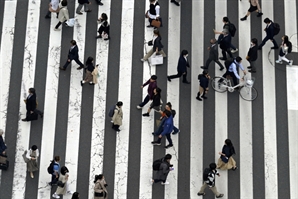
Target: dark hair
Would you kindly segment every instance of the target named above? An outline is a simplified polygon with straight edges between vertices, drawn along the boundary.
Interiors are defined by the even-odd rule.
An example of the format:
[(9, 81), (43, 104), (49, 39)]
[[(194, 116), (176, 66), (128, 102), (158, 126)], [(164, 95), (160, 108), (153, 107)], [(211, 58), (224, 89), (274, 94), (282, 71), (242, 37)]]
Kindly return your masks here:
[(99, 175), (95, 175), (95, 178), (94, 183), (98, 182), (97, 181), (97, 180), (101, 180), (103, 177), (103, 175), (101, 174)]
[(251, 42), (256, 45), (258, 45), (258, 40), (256, 38), (252, 38), (254, 39), (251, 39)]
[(150, 0), (150, 2), (155, 2), (157, 0)]
[(108, 19), (108, 18), (106, 13), (102, 13), (101, 16), (102, 20), (107, 21)]
[(76, 45), (76, 41), (75, 40), (71, 40), (70, 42), (72, 45)]
[(223, 21), (225, 22), (229, 22), (229, 21), (228, 17), (223, 17)]
[(71, 199), (79, 199), (79, 193), (78, 192), (74, 192)]
[(94, 57), (89, 56), (86, 61), (86, 65), (87, 65), (91, 64), (94, 59), (92, 58)]
[(60, 172), (63, 176), (64, 175), (69, 172), (68, 168), (66, 166), (62, 166)]
[(35, 94), (35, 89), (33, 88), (29, 88), (29, 92), (33, 94)]
[(236, 59), (236, 60), (238, 63), (243, 59), (241, 57), (237, 56)]
[(36, 144), (35, 146), (34, 144), (31, 148), (31, 150), (35, 151), (37, 148)]
[(235, 150), (233, 145), (230, 139), (226, 139), (225, 142), (226, 144), (230, 149), (231, 154), (235, 154)]
[(116, 105), (119, 106), (117, 107), (123, 106), (123, 102), (122, 101), (118, 101)]
[(150, 79), (155, 80), (157, 79), (157, 76), (156, 75), (152, 75)]
[(167, 102), (166, 105), (170, 107), (171, 109), (172, 107), (172, 106), (171, 102)]
[(60, 162), (60, 156), (55, 156), (54, 159), (54, 161), (58, 162), (59, 160)]
[(153, 32), (153, 33), (158, 35), (160, 38), (160, 34), (159, 30), (155, 29)]
[(284, 43), (288, 44), (289, 43), (289, 39), (287, 35), (284, 35)]
[(172, 113), (170, 113), (172, 112), (168, 110), (164, 110), (165, 115), (168, 117), (170, 117)]
[(216, 163), (211, 163), (210, 165), (209, 163), (209, 168), (212, 170), (216, 169), (217, 165), (216, 167)]
[(214, 38), (213, 38), (210, 40), (214, 43), (216, 43), (217, 40)]
[(208, 73), (208, 71), (207, 70), (203, 70), (202, 74), (205, 75), (209, 74)]
[(161, 93), (161, 89), (158, 87), (156, 88), (155, 88), (157, 93), (160, 94)]
[(67, 6), (67, 0), (63, 0), (61, 3), (62, 6)]
[(264, 24), (265, 22), (266, 24), (271, 22), (271, 21), (269, 18), (265, 18), (264, 20)]
[(166, 154), (164, 159), (167, 160), (172, 158), (172, 155), (170, 154)]
[(182, 50), (181, 55), (183, 55), (183, 56), (188, 54), (188, 51), (186, 50)]

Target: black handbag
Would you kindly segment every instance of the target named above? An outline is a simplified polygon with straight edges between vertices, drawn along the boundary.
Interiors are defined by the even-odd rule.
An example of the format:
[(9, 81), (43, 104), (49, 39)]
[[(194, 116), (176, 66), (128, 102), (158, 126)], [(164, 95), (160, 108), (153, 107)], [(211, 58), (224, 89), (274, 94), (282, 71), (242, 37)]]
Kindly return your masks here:
[(61, 181), (58, 181), (57, 184), (58, 186), (63, 188), (65, 185), (66, 184)]
[(148, 46), (152, 46), (153, 44), (152, 40), (148, 41)]
[(94, 195), (96, 197), (103, 197), (104, 196), (104, 192), (98, 193), (99, 192), (95, 192)]

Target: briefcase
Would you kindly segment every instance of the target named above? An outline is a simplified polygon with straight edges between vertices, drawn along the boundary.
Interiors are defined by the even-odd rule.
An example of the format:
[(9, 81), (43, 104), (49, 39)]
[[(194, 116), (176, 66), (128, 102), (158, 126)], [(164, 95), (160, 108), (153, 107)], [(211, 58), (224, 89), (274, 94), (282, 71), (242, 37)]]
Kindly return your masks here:
[(27, 122), (28, 121), (38, 120), (38, 114), (34, 112), (31, 114), (27, 115), (26, 120), (27, 118)]
[(7, 156), (2, 154), (1, 153), (0, 160), (0, 169), (3, 170), (7, 170), (9, 165), (9, 161), (7, 160)]
[(161, 25), (161, 21), (159, 20), (152, 20), (151, 25), (152, 26), (157, 27), (155, 28), (159, 28)]

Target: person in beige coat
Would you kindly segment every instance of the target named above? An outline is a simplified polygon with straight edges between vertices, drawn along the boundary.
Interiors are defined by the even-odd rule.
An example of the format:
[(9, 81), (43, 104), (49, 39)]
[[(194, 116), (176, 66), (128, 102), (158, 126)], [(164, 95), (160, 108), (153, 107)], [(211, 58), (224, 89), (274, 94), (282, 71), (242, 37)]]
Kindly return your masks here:
[(122, 125), (122, 121), (123, 117), (122, 107), (123, 103), (120, 101), (118, 102), (117, 103), (115, 107), (114, 112), (112, 119), (113, 123), (113, 124), (112, 128), (118, 132), (120, 131), (119, 127)]
[(98, 70), (98, 64), (97, 64), (92, 73), (91, 73), (93, 77), (93, 83), (96, 84), (98, 83), (98, 79), (99, 75)]
[(56, 31), (60, 30), (59, 27), (60, 25), (68, 20), (69, 20), (69, 13), (67, 7), (67, 2), (68, 1), (64, 0), (59, 4), (59, 13), (58, 17), (59, 21), (57, 25), (55, 26), (54, 30)]
[(63, 166), (61, 169), (60, 175), (58, 180), (57, 185), (58, 185), (56, 191), (52, 196), (54, 198), (60, 198), (59, 194), (60, 195), (65, 195), (66, 193), (71, 194), (73, 194), (73, 192), (69, 190), (68, 181), (69, 175), (69, 171), (67, 167)]
[(107, 185), (104, 177), (101, 173), (100, 175), (96, 175), (95, 177), (94, 184), (95, 182), (94, 191), (94, 199), (108, 199), (108, 193), (106, 187)]

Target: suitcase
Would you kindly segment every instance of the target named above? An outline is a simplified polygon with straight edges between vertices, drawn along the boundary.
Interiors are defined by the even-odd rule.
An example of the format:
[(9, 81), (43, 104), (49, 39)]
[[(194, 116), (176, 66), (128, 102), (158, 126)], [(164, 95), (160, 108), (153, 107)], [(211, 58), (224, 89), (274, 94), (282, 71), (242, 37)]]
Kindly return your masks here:
[(0, 158), (0, 169), (3, 170), (7, 170), (9, 166), (9, 161), (7, 160), (7, 156), (5, 155), (1, 155)]

